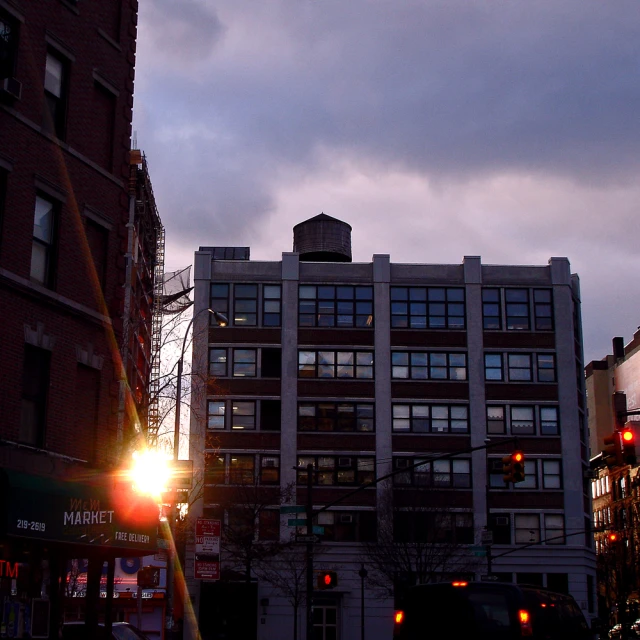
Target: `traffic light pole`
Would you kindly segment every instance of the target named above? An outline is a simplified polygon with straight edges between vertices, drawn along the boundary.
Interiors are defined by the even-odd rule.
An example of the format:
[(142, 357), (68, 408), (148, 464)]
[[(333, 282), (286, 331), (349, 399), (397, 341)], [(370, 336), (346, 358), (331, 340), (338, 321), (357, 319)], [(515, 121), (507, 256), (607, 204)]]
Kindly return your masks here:
[(307, 520), (306, 531), (307, 538), (306, 551), (306, 640), (312, 640), (313, 634), (313, 610), (312, 606), (313, 590), (313, 518), (314, 514), (313, 509), (312, 493), (313, 481), (313, 463), (307, 464), (307, 493), (306, 516)]

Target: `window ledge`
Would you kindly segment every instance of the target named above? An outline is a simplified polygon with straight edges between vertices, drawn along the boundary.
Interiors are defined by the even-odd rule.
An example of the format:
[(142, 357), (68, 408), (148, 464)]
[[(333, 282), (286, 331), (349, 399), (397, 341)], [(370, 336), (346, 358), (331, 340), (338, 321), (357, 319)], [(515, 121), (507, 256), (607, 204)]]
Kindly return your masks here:
[(97, 29), (99, 35), (109, 44), (118, 51), (122, 52), (122, 47), (101, 28), (99, 26)]

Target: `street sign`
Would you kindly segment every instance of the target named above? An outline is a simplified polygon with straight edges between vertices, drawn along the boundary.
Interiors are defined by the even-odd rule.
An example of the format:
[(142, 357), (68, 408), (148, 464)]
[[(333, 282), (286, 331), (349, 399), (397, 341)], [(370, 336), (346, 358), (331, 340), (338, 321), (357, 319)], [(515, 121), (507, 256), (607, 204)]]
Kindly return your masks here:
[(471, 546), (470, 549), (475, 557), (486, 557), (487, 553), (485, 547), (481, 546)]
[(298, 526), (306, 526), (308, 520), (304, 519), (289, 519), (288, 522), (288, 526), (293, 526), (297, 527)]
[(318, 537), (314, 535), (309, 535), (311, 536), (297, 536), (296, 538), (296, 542), (301, 543), (315, 543), (319, 542), (319, 541)]
[(325, 530), (324, 526), (312, 525), (312, 530), (313, 534), (320, 535), (324, 535), (325, 531)]
[(220, 520), (199, 518), (196, 520), (195, 543), (195, 554), (194, 575), (195, 579), (217, 580), (220, 578), (220, 546), (221, 524)]
[(302, 505), (286, 505), (280, 507), (280, 513), (283, 514), (303, 513), (306, 511), (306, 507)]
[(497, 581), (499, 580), (498, 576), (494, 575), (481, 575), (481, 581)]

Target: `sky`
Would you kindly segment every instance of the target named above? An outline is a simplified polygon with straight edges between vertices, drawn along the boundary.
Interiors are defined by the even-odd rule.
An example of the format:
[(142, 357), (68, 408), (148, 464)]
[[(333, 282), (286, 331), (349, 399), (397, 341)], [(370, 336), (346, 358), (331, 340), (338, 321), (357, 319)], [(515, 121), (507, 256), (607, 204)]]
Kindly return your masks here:
[(199, 246), (250, 246), (252, 259), (277, 260), (293, 246), (292, 226), (322, 212), (351, 224), (353, 261), (369, 262), (376, 253), (390, 254), (392, 262), (460, 263), (465, 255), (481, 256), (484, 264), (546, 264), (551, 256), (567, 256), (580, 279), (586, 363), (611, 353), (611, 338), (622, 335), (627, 343), (640, 324), (639, 239), (640, 173), (640, 2), (634, 0), (206, 0), (146, 0), (140, 3), (134, 105), (135, 140), (147, 157), (157, 205), (166, 231), (166, 271), (189, 266)]

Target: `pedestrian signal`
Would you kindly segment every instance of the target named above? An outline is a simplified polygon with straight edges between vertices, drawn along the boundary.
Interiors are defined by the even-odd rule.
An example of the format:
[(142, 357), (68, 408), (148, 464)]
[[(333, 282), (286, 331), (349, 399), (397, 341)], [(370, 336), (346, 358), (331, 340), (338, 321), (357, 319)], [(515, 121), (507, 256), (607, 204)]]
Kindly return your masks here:
[(334, 589), (337, 585), (337, 575), (335, 571), (321, 571), (318, 576), (317, 586), (319, 590)]

